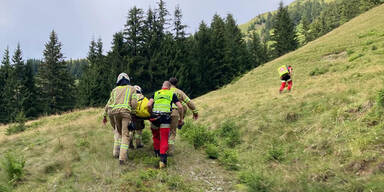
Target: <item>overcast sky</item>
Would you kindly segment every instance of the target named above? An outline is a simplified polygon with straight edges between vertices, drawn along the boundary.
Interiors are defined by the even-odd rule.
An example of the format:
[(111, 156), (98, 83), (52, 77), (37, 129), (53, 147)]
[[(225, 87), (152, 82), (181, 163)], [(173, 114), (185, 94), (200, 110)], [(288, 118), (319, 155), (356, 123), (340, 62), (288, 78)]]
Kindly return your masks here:
[[(44, 43), (48, 40), (50, 31), (54, 29), (58, 34), (59, 39), (63, 44), (62, 52), (66, 58), (84, 58), (87, 54), (90, 41), (99, 37), (103, 40), (105, 52), (109, 50), (111, 45), (112, 37), (115, 32), (121, 31), (126, 21), (128, 10), (134, 6), (147, 10), (150, 7), (155, 9), (157, 0), (0, 0), (0, 55), (2, 58), (4, 49), (8, 46), (12, 55), (18, 42), (20, 43), (23, 53), (24, 59), (31, 58), (42, 58), (42, 52), (44, 48)], [(278, 5), (281, 0), (165, 0), (167, 9), (172, 13), (176, 5), (179, 5), (182, 10), (184, 24), (188, 25), (187, 31), (191, 33), (195, 32), (202, 20), (209, 24), (215, 12), (224, 17), (228, 13), (233, 14), (238, 24), (245, 23), (258, 14), (277, 9)], [(285, 5), (290, 3), (294, 0), (283, 0)]]

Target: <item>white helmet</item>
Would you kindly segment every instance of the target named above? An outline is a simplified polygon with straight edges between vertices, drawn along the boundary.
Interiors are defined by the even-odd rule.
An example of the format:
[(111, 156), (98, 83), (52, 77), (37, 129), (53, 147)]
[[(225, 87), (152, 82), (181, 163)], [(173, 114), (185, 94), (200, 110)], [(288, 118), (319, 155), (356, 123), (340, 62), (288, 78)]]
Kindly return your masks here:
[(136, 85), (134, 85), (135, 90), (141, 93), (142, 92), (142, 88), (140, 86)]
[(130, 80), (129, 76), (125, 73), (120, 73), (117, 78), (116, 84), (117, 83), (124, 78), (125, 78), (129, 81)]

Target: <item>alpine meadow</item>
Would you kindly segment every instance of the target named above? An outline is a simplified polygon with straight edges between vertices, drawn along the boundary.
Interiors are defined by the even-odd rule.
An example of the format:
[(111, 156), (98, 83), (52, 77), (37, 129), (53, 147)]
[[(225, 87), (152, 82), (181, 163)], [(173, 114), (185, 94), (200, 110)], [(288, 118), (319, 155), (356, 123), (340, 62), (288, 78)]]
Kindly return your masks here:
[[(22, 42), (14, 52), (7, 48), (2, 54), (0, 75), (0, 192), (49, 191), (120, 191), (161, 192), (174, 191), (305, 192), (329, 191), (346, 192), (380, 192), (384, 190), (384, 0), (297, 0), (286, 6), (281, 2), (275, 11), (260, 14), (247, 23), (238, 26), (234, 15), (214, 15), (210, 23), (202, 21), (194, 33), (188, 34), (182, 20), (182, 10), (177, 6), (172, 14), (166, 7), (167, 1), (158, 0), (155, 8), (145, 10), (136, 6), (129, 10), (123, 29), (113, 35), (112, 47), (106, 51), (101, 39), (92, 39), (86, 59), (66, 59), (62, 52), (61, 34), (53, 29), (43, 50), (43, 59), (23, 59)], [(183, 124), (178, 124), (176, 142), (165, 168), (159, 167), (159, 159), (154, 152), (155, 139), (153, 114), (145, 120), (145, 127), (140, 137), (144, 146), (128, 150), (128, 159), (125, 165), (113, 157), (114, 131), (118, 128), (102, 122), (115, 89), (123, 86), (119, 84), (122, 71), (126, 73), (131, 84), (140, 86), (145, 96), (156, 105), (158, 89), (164, 90), (164, 82), (174, 76), (179, 80), (178, 85), (192, 100), (181, 104), (193, 102), (197, 110), (187, 110)], [(281, 81), (277, 69), (282, 66), (291, 66), (292, 90), (279, 92)], [(132, 119), (136, 118), (132, 111)]]

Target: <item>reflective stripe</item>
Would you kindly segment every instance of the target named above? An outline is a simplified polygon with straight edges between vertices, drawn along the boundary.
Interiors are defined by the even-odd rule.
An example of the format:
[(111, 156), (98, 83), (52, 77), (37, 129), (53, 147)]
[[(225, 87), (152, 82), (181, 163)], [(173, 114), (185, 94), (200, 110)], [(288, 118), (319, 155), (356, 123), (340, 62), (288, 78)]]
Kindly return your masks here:
[(154, 100), (154, 104), (153, 111), (156, 112), (163, 112), (167, 113), (171, 112), (172, 102), (172, 100), (174, 92), (171, 90), (160, 90), (156, 92), (155, 91)]
[(126, 144), (121, 144), (121, 147), (119, 148), (124, 149), (128, 149), (130, 147)]
[(160, 128), (170, 128), (170, 124), (160, 124)]
[(194, 114), (198, 113), (198, 110), (196, 109), (194, 110), (193, 111)]

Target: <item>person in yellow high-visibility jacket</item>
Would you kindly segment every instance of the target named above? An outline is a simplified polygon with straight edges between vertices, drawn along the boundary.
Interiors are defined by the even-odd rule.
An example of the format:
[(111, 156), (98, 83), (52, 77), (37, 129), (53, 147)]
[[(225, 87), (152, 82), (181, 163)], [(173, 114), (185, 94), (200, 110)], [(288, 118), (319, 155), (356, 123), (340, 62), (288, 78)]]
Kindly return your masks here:
[(288, 83), (288, 87), (287, 89), (290, 93), (292, 86), (292, 80), (291, 78), (293, 69), (292, 68), (290, 65), (283, 65), (279, 67), (278, 70), (280, 76), (281, 82), (281, 87), (280, 85), (279, 94), (280, 92), (281, 94)]

